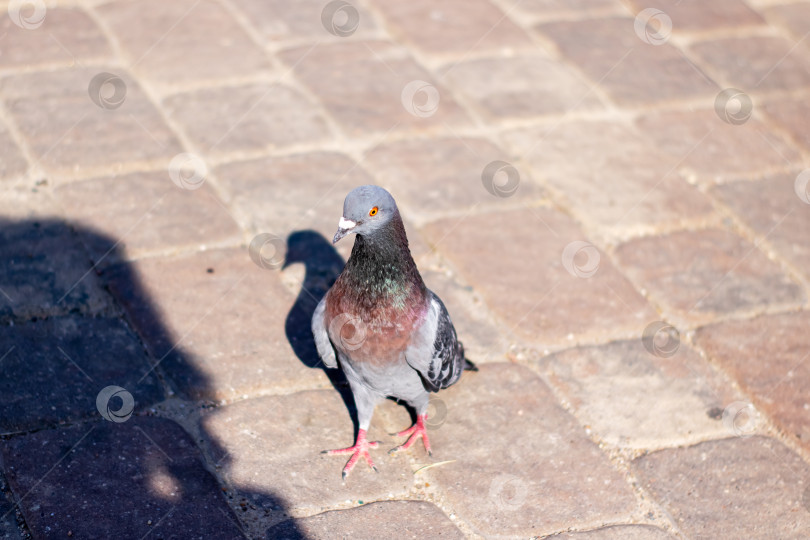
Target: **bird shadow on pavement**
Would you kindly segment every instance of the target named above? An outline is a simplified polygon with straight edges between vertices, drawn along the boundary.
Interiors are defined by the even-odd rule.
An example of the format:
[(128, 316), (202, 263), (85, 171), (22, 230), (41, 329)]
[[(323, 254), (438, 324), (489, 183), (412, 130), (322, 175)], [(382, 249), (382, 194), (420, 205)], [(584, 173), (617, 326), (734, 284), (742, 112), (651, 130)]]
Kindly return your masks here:
[(357, 413), (350, 387), (342, 370), (326, 368), (318, 354), (311, 329), (312, 316), (318, 304), (343, 270), (345, 262), (332, 243), (317, 232), (312, 230), (293, 231), (287, 238), (287, 252), (282, 269), (297, 263), (305, 264), (305, 272), (300, 291), (286, 318), (285, 327), (286, 336), (293, 350), (302, 363), (310, 369), (322, 368), (335, 389), (340, 395), (349, 413), (354, 426), (356, 439), (358, 428)]
[[(249, 510), (255, 501), (263, 501), (257, 512), (270, 510), (284, 526), (286, 538), (305, 538), (292, 519), (287, 521), (285, 503), (280, 494), (247, 490), (229, 491), (211, 474), (213, 470), (229, 471), (233, 460), (198, 418), (214, 405), (187, 397), (184, 389), (193, 387), (203, 394), (213, 384), (164, 323), (155, 299), (149, 297), (134, 266), (124, 259), (120, 241), (89, 228), (74, 226), (55, 218), (15, 220), (0, 218), (0, 388), (0, 536), (10, 538), (54, 536), (84, 538), (248, 538), (235, 509)], [(104, 401), (102, 389), (121, 387)]]

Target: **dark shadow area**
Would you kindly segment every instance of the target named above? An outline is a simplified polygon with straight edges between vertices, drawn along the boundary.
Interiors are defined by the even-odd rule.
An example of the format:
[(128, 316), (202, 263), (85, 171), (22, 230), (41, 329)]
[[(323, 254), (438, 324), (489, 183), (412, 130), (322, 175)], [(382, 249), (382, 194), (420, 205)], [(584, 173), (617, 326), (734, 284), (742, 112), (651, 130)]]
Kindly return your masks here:
[[(17, 522), (22, 531), (36, 538), (184, 538), (229, 539), (247, 536), (232, 507), (241, 507), (241, 499), (270, 501), (272, 508), (285, 513), (285, 502), (278, 493), (227, 493), (210, 472), (203, 455), (226, 455), (216, 467), (228, 471), (230, 459), (212, 434), (201, 433), (204, 445), (153, 406), (167, 400), (179, 388), (209, 388), (210, 382), (178, 346), (162, 361), (149, 352), (162, 344), (146, 342), (149, 335), (171, 344), (176, 338), (163, 324), (154, 300), (148, 298), (133, 266), (123, 261), (115, 239), (86, 228), (73, 228), (59, 219), (11, 221), (0, 218), (0, 387), (0, 486), (10, 502), (0, 492), (0, 531), (7, 532), (9, 523)], [(306, 238), (299, 248), (307, 259), (314, 244), (317, 260), (329, 253)], [(89, 246), (111, 246), (103, 260), (92, 260)], [(331, 257), (328, 265), (315, 264), (321, 275), (328, 276), (324, 268), (342, 268), (342, 262)], [(284, 528), (288, 538), (303, 538), (291, 520)], [(120, 387), (99, 405), (99, 396), (108, 385)], [(296, 352), (305, 350), (306, 335), (300, 334), (294, 345)], [(189, 417), (208, 405), (188, 402)], [(133, 308), (121, 298), (137, 298), (137, 317), (132, 317)], [(302, 304), (292, 317), (303, 317), (310, 304)], [(128, 394), (134, 402), (132, 416), (127, 415)], [(300, 356), (312, 368), (312, 357)], [(19, 537), (19, 531), (12, 530), (8, 538)]]
[(357, 413), (349, 384), (342, 370), (326, 368), (317, 352), (311, 328), (311, 320), (317, 305), (335, 281), (346, 263), (330, 241), (312, 229), (292, 232), (287, 239), (287, 251), (283, 268), (300, 263), (305, 265), (305, 275), (298, 295), (286, 318), (285, 331), (288, 340), (293, 350), (302, 363), (309, 368), (322, 369), (344, 402), (353, 422), (356, 436), (358, 429)]

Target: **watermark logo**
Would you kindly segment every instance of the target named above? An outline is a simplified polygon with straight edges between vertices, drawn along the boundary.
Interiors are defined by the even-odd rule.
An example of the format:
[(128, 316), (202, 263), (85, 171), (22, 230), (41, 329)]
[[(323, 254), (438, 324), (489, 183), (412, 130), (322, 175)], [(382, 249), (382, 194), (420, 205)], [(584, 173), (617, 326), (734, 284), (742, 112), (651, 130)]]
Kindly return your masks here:
[[(122, 387), (111, 385), (102, 389), (97, 396), (96, 401), (97, 408), (102, 417), (109, 421), (117, 423), (122, 423), (129, 419), (133, 413), (135, 404), (132, 394)], [(121, 404), (118, 409), (113, 409), (114, 403), (120, 399)]]
[(439, 93), (435, 86), (425, 81), (419, 80), (415, 80), (408, 83), (403, 89), (401, 95), (401, 102), (406, 111), (417, 117), (426, 118), (435, 114), (438, 109), (440, 98)]
[[(576, 277), (589, 278), (593, 276), (598, 269), (601, 260), (599, 252), (595, 246), (585, 241), (573, 241), (564, 248), (562, 255), (562, 263), (565, 269), (572, 275)], [(582, 262), (582, 256), (586, 258)]]
[(518, 188), (520, 181), (520, 176), (516, 168), (509, 163), (504, 161), (496, 160), (487, 164), (483, 170), (481, 176), (483, 185), (488, 192), (494, 196), (502, 198), (508, 198), (515, 194)]

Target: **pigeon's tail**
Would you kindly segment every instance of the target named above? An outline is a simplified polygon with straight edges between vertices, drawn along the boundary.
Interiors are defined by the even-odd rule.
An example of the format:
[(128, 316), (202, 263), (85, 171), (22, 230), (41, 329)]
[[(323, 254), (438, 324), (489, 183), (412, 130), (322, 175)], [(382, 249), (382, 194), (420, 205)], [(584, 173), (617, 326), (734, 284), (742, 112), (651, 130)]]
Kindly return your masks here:
[(464, 360), (464, 364), (463, 371), (472, 371), (477, 372), (478, 368), (475, 364), (464, 356), (464, 348), (462, 343), (458, 341), (458, 345), (460, 349), (461, 355)]

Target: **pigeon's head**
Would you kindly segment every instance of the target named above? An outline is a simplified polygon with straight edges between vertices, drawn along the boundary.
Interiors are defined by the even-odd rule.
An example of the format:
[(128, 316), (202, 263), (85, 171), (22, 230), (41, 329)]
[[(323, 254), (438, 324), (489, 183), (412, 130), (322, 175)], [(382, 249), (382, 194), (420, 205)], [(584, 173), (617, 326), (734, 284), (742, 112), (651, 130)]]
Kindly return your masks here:
[(378, 186), (370, 185), (365, 185), (356, 188), (349, 193), (344, 201), (343, 214), (340, 220), (338, 230), (333, 239), (333, 244), (352, 232), (361, 235), (371, 235), (386, 225), (398, 212), (396, 204), (392, 196), (384, 189)]

